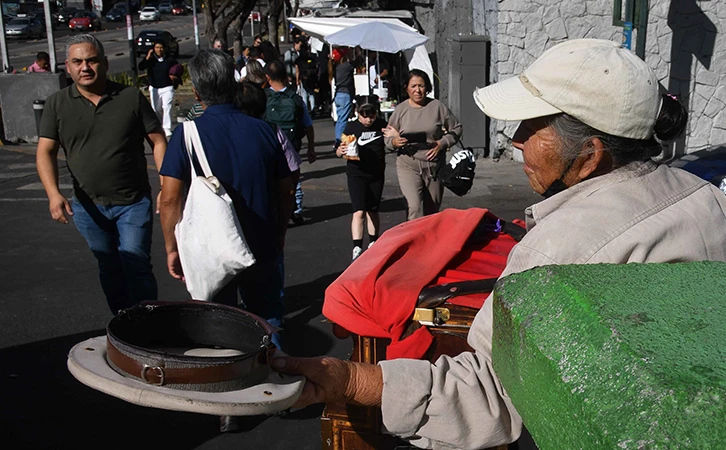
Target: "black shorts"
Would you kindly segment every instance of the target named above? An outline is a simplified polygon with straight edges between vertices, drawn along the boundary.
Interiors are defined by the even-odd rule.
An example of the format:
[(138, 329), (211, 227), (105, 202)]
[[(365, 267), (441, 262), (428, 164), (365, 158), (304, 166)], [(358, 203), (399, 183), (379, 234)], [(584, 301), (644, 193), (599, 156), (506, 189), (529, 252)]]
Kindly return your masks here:
[(384, 177), (364, 177), (348, 174), (347, 178), (348, 182), (348, 188), (352, 204), (353, 211), (378, 211), (381, 200), (384, 182)]

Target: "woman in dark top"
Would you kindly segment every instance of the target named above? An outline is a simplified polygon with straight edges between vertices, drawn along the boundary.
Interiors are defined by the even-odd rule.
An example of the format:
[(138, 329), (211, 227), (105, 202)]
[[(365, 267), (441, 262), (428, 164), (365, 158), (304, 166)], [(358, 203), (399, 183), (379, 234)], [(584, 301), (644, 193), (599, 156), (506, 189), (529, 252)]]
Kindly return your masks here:
[(363, 251), (363, 236), (364, 224), (367, 216), (367, 226), (369, 238), (368, 248), (374, 243), (378, 236), (380, 223), (378, 211), (380, 205), (384, 183), (385, 161), (385, 143), (383, 137), (383, 130), (387, 125), (385, 121), (378, 117), (379, 102), (377, 96), (359, 96), (356, 101), (358, 108), (358, 121), (348, 122), (343, 135), (345, 139), (336, 150), (337, 156), (348, 159), (346, 171), (350, 196), (353, 208), (353, 215), (351, 225), (353, 244), (353, 252), (352, 259), (355, 260)]
[(355, 69), (350, 60), (350, 51), (346, 50), (338, 49), (341, 53), (340, 62), (335, 69), (335, 81), (336, 89), (334, 101), (336, 110), (337, 118), (335, 129), (335, 147), (339, 145), (349, 117), (352, 111), (352, 100), (355, 95), (354, 73)]

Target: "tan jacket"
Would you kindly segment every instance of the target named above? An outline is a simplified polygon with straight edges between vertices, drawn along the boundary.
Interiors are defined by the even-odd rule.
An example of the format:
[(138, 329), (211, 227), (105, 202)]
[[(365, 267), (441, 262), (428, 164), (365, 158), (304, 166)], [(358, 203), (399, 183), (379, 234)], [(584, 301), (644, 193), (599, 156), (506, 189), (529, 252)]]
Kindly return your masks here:
[[(641, 262), (726, 261), (726, 195), (707, 182), (687, 172), (649, 162), (636, 162), (597, 178), (582, 182), (525, 210), (528, 234), (511, 252), (503, 276), (543, 265)], [(468, 341), (476, 353), (464, 353), (454, 358), (442, 357), (434, 365), (426, 361), (398, 360), (381, 362), (384, 380), (382, 407), (384, 427), (389, 432), (407, 438), (417, 446), (436, 449), (490, 447), (515, 440), (520, 434), (521, 419), (503, 390), (491, 365), (492, 302), (487, 300), (473, 322)]]

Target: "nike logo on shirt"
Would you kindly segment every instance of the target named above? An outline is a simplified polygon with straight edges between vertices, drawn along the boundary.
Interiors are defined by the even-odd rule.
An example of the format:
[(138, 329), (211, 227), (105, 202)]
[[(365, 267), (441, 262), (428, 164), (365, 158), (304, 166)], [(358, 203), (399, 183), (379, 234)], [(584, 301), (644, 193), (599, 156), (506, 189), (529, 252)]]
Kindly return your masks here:
[(363, 146), (367, 145), (369, 143), (378, 139), (382, 137), (382, 136), (379, 135), (379, 136), (369, 139), (363, 139), (363, 136), (361, 136), (358, 140), (358, 145)]

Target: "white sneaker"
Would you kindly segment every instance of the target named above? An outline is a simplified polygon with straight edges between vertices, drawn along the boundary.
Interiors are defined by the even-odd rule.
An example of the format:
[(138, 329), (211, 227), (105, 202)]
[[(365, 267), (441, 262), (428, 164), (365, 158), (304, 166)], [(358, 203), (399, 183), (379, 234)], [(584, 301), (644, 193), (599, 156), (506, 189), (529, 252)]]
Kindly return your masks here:
[(363, 250), (360, 246), (355, 246), (352, 253), (352, 261), (354, 261), (362, 254)]

